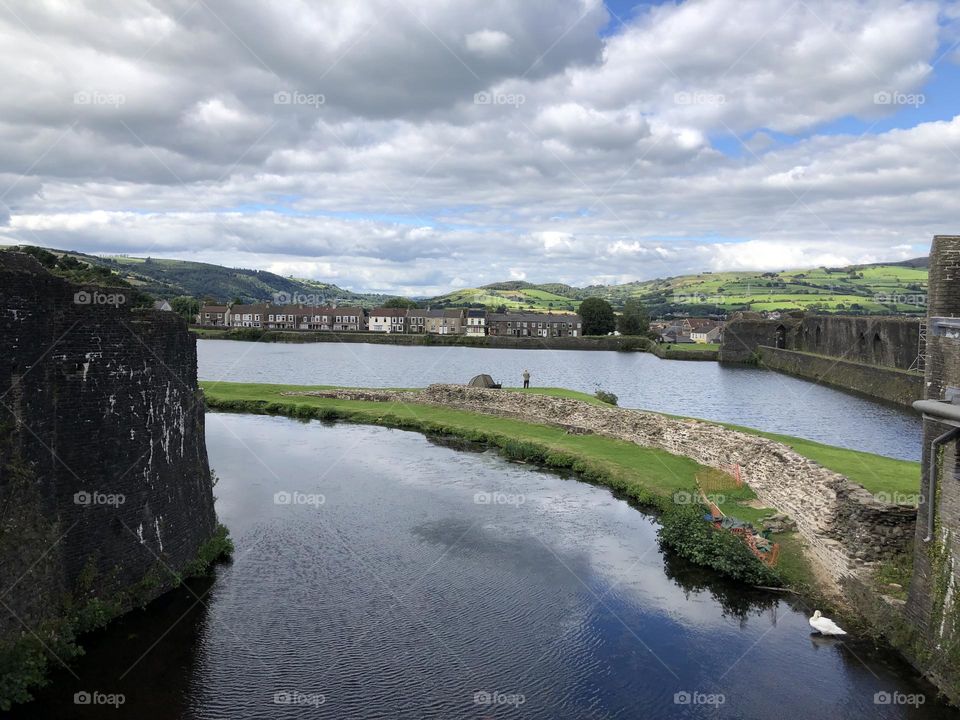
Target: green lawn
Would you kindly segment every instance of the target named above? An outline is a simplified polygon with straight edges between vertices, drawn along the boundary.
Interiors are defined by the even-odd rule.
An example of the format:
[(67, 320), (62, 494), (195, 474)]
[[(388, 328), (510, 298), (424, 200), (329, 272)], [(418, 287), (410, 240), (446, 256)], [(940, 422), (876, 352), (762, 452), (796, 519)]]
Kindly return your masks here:
[[(593, 435), (570, 435), (558, 428), (451, 409), (399, 403), (392, 404), (311, 397), (283, 397), (282, 392), (333, 388), (329, 386), (308, 386), (201, 382), (209, 402), (214, 409), (262, 410), (273, 403), (272, 412), (296, 415), (322, 409), (348, 421), (401, 426), (430, 431), (452, 431), (459, 434), (511, 438), (587, 459), (598, 475), (611, 478), (610, 484), (638, 497), (646, 493), (661, 497), (688, 490), (700, 481), (715, 482), (724, 475), (719, 471), (702, 466), (688, 458), (614, 439)], [(807, 440), (730, 424), (716, 423), (726, 427), (780, 442), (827, 468), (844, 475), (873, 493), (881, 492), (910, 494), (918, 492), (920, 477), (919, 464), (831, 446)], [(727, 501), (720, 506), (725, 512), (755, 523), (766, 511), (740, 506), (739, 502), (756, 497), (749, 489), (734, 491), (728, 488), (724, 493)], [(504, 388), (508, 391), (570, 398), (599, 406), (606, 405), (591, 395), (563, 388)]]
[[(559, 428), (458, 410), (413, 404), (356, 401), (305, 396), (285, 397), (280, 394), (286, 391), (320, 389), (316, 387), (215, 382), (201, 382), (208, 404), (213, 409), (272, 412), (304, 417), (314, 416), (311, 411), (322, 409), (334, 417), (349, 421), (404, 427), (426, 431), (450, 432), (495, 442), (510, 440), (533, 443), (548, 450), (583, 459), (598, 481), (624, 491), (637, 499), (664, 498), (695, 487), (697, 475), (707, 476), (719, 472), (700, 465), (691, 459), (651, 448), (644, 448), (632, 443), (596, 435), (571, 435)], [(581, 393), (558, 389), (536, 388), (524, 392), (559, 395), (599, 403), (596, 399)]]

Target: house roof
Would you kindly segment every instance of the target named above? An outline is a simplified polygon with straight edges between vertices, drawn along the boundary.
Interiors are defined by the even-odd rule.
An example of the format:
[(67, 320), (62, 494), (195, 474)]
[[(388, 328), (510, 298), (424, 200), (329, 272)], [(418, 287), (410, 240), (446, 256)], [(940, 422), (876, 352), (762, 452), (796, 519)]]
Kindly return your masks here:
[(201, 307), (201, 313), (225, 313), (227, 310), (227, 306), (221, 305), (205, 305)]
[(371, 316), (388, 317), (406, 317), (408, 313), (408, 310), (404, 308), (385, 308), (382, 307), (378, 308), (374, 308), (370, 313)]
[(463, 318), (463, 309), (447, 309), (443, 311), (443, 317), (448, 318)]

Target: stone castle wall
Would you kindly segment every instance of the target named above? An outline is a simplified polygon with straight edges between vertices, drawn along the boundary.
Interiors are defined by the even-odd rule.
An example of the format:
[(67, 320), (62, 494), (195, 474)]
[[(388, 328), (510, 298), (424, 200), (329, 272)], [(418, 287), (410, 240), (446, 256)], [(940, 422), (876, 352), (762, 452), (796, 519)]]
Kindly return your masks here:
[(920, 320), (913, 318), (809, 315), (788, 316), (778, 320), (768, 320), (741, 313), (728, 323), (720, 352), (720, 362), (759, 362), (764, 367), (829, 385), (866, 394), (885, 401), (908, 405), (922, 397), (922, 375), (908, 372), (919, 354)]
[(863, 364), (908, 370), (918, 356), (920, 322), (918, 318), (851, 316), (808, 315), (770, 320), (739, 314), (727, 325), (721, 350), (721, 360), (728, 362), (748, 362), (759, 347), (763, 346), (816, 354)]
[[(922, 656), (920, 665), (956, 702), (960, 702), (960, 456), (956, 440), (944, 445), (936, 457), (931, 453), (930, 442), (950, 430), (950, 426), (928, 418), (924, 423), (924, 439), (922, 493), (923, 501), (920, 508), (915, 542), (914, 567), (906, 613), (909, 623), (918, 631), (920, 654), (927, 652), (932, 657), (927, 662)], [(928, 310), (931, 317), (960, 317), (960, 236), (939, 236), (934, 239), (930, 265)], [(929, 329), (927, 339), (926, 400), (944, 400), (949, 387), (960, 387), (960, 339), (937, 334)], [(935, 526), (932, 539), (927, 541), (927, 516), (930, 502), (935, 504)], [(933, 463), (937, 468), (937, 491), (931, 492), (928, 471)]]
[(759, 351), (763, 367), (788, 374), (839, 387), (886, 401), (908, 406), (923, 396), (924, 380), (922, 375), (892, 368), (881, 367), (791, 350), (763, 347)]
[(0, 584), (9, 589), (0, 606), (0, 645), (59, 613), (66, 603), (80, 604), (92, 598), (110, 598), (152, 576), (146, 599), (171, 587), (175, 573), (196, 557), (199, 546), (214, 534), (215, 518), (204, 436), (204, 410), (196, 379), (196, 345), (182, 318), (170, 312), (132, 310), (123, 289), (80, 288), (46, 272), (33, 258), (18, 253), (0, 252), (0, 534)]

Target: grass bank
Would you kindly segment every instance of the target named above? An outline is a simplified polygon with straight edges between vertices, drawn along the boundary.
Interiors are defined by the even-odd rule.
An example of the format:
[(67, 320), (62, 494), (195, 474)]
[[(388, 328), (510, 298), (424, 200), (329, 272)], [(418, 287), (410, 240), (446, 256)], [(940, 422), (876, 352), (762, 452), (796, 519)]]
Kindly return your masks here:
[[(283, 396), (283, 392), (314, 389), (302, 386), (208, 382), (202, 383), (208, 407), (215, 410), (280, 415), (303, 419), (335, 420), (371, 424), (456, 437), (493, 446), (508, 458), (574, 472), (583, 480), (607, 487), (636, 504), (660, 512), (666, 532), (661, 532), (662, 541), (683, 557), (739, 580), (760, 585), (780, 584), (780, 578), (755, 559), (739, 540), (704, 523), (696, 498), (696, 487), (701, 486), (715, 492), (722, 487), (724, 512), (755, 523), (771, 511), (740, 504), (757, 498), (749, 487), (737, 488), (725, 472), (699, 464), (690, 458), (604, 436), (571, 434), (561, 428), (448, 408), (399, 402), (392, 403), (309, 396)], [(570, 397), (601, 405), (601, 401), (577, 392), (554, 387), (514, 391)]]

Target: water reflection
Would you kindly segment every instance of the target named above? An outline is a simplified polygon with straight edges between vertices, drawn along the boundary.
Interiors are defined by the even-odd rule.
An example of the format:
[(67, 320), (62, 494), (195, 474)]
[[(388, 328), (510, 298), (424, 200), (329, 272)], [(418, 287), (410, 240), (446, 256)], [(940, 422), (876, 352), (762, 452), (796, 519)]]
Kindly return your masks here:
[[(210, 414), (206, 423), (210, 458), (219, 476), (217, 510), (233, 534), (238, 549), (232, 565), (219, 569), (212, 585), (192, 587), (207, 605), (195, 605), (191, 592), (175, 592), (88, 640), (89, 655), (74, 665), (78, 680), (59, 672), (53, 685), (13, 717), (99, 717), (71, 704), (76, 688), (118, 689), (128, 695), (125, 707), (107, 717), (171, 718), (597, 718), (676, 717), (771, 718), (787, 708), (799, 717), (957, 717), (931, 700), (921, 709), (874, 705), (876, 692), (930, 692), (894, 655), (850, 642), (830, 646), (810, 639), (807, 610), (792, 600), (732, 585), (659, 552), (654, 521), (601, 488), (503, 460), (493, 452), (464, 452), (418, 434), (373, 427), (303, 423), (272, 417)], [(323, 494), (322, 504), (277, 504), (277, 492)], [(521, 503), (477, 502), (478, 493), (511, 495)], [(275, 703), (280, 698), (324, 698), (312, 704)], [(723, 705), (696, 705), (695, 700), (723, 695)]]

